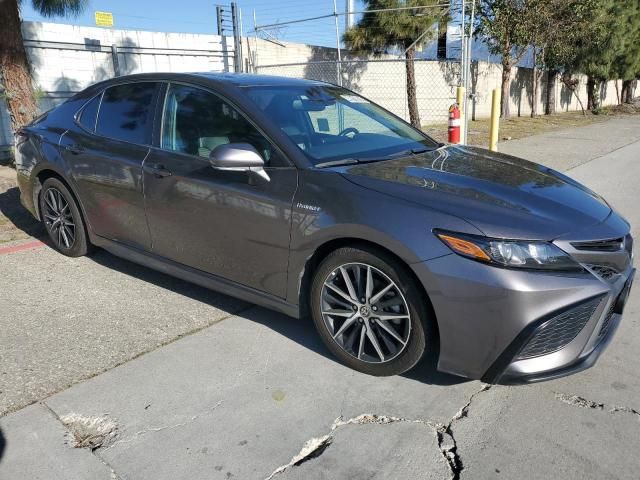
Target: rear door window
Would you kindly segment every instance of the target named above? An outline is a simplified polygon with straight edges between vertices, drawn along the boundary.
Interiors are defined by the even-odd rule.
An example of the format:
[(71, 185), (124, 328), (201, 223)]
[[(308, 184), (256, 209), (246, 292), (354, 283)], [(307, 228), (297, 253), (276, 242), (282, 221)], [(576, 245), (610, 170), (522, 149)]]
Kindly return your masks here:
[(152, 123), (153, 102), (158, 83), (146, 82), (140, 82), (113, 86), (105, 90), (99, 110), (96, 128), (96, 133), (103, 136), (136, 144), (150, 144), (150, 134)]
[(100, 104), (100, 101), (102, 97), (102, 93), (101, 93), (88, 102), (84, 108), (83, 108), (79, 118), (79, 122), (87, 131), (94, 132), (96, 124), (96, 118)]

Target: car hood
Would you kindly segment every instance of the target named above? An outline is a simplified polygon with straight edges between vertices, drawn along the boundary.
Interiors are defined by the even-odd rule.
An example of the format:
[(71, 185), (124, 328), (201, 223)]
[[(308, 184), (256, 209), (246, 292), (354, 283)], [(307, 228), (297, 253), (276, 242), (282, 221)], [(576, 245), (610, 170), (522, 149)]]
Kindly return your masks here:
[(518, 158), (477, 148), (461, 146), (444, 146), (433, 151), (390, 160), (354, 165), (338, 169), (348, 180), (361, 186), (395, 197), (418, 203), (430, 208), (465, 219), (489, 237), (551, 240), (602, 222), (611, 214), (611, 209), (604, 199), (572, 179), (547, 167)]

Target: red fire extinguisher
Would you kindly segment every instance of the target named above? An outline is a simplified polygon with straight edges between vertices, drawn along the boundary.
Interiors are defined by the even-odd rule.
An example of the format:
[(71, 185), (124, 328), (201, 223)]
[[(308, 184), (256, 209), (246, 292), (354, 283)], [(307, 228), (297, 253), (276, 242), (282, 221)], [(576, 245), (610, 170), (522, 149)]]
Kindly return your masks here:
[(449, 109), (448, 137), (449, 143), (456, 144), (460, 144), (460, 129), (461, 125), (460, 114), (460, 110), (457, 103), (454, 103)]

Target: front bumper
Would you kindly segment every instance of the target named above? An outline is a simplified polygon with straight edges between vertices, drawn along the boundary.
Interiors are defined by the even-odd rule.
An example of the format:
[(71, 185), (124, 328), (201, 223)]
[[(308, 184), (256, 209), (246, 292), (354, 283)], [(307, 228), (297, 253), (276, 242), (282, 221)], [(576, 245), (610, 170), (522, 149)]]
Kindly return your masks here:
[[(621, 311), (619, 304), (613, 313), (615, 302), (624, 304), (635, 271), (630, 264), (613, 279), (606, 280), (591, 272), (568, 274), (503, 269), (483, 264), (452, 254), (412, 266), (428, 292), (438, 321), (440, 344), (439, 370), (492, 383), (526, 383), (564, 376), (591, 367), (610, 342), (620, 321)], [(550, 353), (523, 359), (516, 358), (541, 326), (561, 313), (591, 301), (597, 304), (575, 337)], [(604, 323), (608, 326), (602, 335)]]

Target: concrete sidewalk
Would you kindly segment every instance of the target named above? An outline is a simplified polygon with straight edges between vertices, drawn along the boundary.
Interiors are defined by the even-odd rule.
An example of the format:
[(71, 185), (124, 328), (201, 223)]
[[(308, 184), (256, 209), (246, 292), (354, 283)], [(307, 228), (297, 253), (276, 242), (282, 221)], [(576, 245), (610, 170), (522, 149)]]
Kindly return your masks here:
[[(137, 333), (149, 321), (151, 332), (180, 322), (180, 313), (219, 320), (210, 326), (75, 385), (23, 409), (0, 418), (0, 431), (7, 443), (0, 461), (0, 479), (295, 479), (594, 478), (638, 478), (640, 438), (640, 335), (640, 296), (634, 288), (622, 324), (611, 347), (593, 369), (571, 377), (525, 387), (487, 386), (433, 371), (423, 365), (404, 376), (381, 378), (365, 376), (336, 363), (319, 341), (309, 321), (296, 321), (258, 307), (247, 306), (214, 294), (210, 303), (206, 296), (185, 295), (168, 277), (142, 270), (135, 274), (78, 259), (67, 261), (46, 248), (0, 257), (3, 276), (12, 282), (1, 285), (3, 292), (11, 289), (20, 305), (4, 294), (0, 322), (14, 326), (9, 335), (22, 340), (12, 351), (1, 338), (3, 365), (22, 355), (30, 368), (8, 374), (22, 376), (22, 382), (32, 381), (31, 370), (44, 391), (59, 388), (59, 379), (85, 377), (131, 356), (136, 348), (148, 349), (148, 343), (136, 343)], [(557, 168), (571, 168), (570, 175), (602, 194), (631, 221), (636, 237), (640, 239), (637, 180), (640, 175), (640, 120), (632, 117), (622, 126), (618, 119), (572, 131), (557, 132), (502, 144), (500, 150), (537, 160)], [(67, 358), (56, 346), (56, 331), (79, 342), (86, 341), (85, 356), (101, 352), (95, 364), (78, 354)], [(90, 306), (81, 313), (70, 299), (55, 296), (62, 282), (86, 285), (77, 295)], [(72, 448), (75, 441), (98, 428), (107, 436), (94, 438), (93, 448)], [(56, 313), (52, 337), (40, 337), (52, 308)], [(46, 266), (46, 281), (33, 286), (33, 279), (43, 261)], [(56, 384), (47, 383), (46, 377), (56, 371), (55, 364), (66, 365)], [(14, 316), (20, 317), (30, 335), (21, 338)], [(17, 386), (0, 375), (0, 390)], [(80, 321), (92, 315), (104, 320), (87, 325)], [(39, 311), (36, 301), (43, 295), (50, 301)], [(132, 344), (123, 348), (118, 337), (131, 337)], [(160, 302), (148, 317), (136, 315)], [(172, 302), (179, 302), (180, 309), (163, 311)], [(168, 339), (182, 327), (165, 331)], [(65, 348), (78, 352), (71, 341)], [(35, 355), (40, 361), (28, 364)]]

